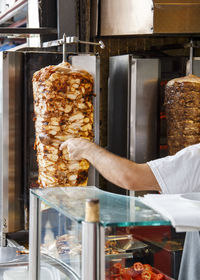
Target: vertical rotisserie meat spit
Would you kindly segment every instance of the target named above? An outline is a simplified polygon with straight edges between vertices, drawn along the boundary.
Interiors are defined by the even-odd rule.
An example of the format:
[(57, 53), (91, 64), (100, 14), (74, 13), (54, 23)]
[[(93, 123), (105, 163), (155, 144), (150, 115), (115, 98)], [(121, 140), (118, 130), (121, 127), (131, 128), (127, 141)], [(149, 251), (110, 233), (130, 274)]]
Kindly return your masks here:
[(92, 75), (85, 71), (74, 67), (65, 62), (55, 66), (48, 66), (34, 73), (33, 78), (34, 111), (35, 113), (35, 134), (36, 132), (35, 147), (37, 151), (38, 173), (38, 182), (41, 187), (68, 186), (87, 186), (89, 163), (85, 160), (76, 161), (69, 160), (67, 149), (60, 152), (59, 147), (61, 142), (73, 137), (82, 137), (93, 141), (93, 107), (92, 100), (94, 95), (93, 90), (94, 81)]
[(165, 90), (165, 106), (167, 122), (167, 138), (169, 150), (169, 154), (172, 155), (174, 154), (183, 148), (200, 142), (200, 78), (194, 75), (190, 74), (190, 75), (172, 80), (167, 83)]

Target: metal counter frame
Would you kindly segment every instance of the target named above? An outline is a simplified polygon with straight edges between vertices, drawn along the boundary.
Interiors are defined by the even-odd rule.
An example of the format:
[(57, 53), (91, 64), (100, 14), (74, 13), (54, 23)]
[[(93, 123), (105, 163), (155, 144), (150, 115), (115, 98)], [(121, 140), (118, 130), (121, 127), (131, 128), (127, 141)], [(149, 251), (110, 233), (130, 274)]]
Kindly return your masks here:
[[(99, 224), (101, 223), (82, 222), (82, 270), (80, 279), (85, 280), (105, 280), (105, 254), (104, 250), (105, 232), (104, 227)], [(40, 280), (40, 264), (41, 256), (40, 252), (41, 236), (41, 200), (35, 195), (30, 192), (30, 212), (29, 247), (29, 280)]]

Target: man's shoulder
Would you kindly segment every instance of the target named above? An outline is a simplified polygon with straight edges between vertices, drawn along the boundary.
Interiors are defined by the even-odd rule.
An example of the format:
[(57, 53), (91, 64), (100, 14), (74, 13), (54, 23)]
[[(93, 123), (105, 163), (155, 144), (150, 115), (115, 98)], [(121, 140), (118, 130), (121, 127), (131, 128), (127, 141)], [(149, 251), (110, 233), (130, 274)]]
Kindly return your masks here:
[(193, 152), (200, 151), (200, 143), (196, 143), (198, 144), (194, 144), (186, 147), (176, 153), (177, 155), (180, 154), (184, 153)]

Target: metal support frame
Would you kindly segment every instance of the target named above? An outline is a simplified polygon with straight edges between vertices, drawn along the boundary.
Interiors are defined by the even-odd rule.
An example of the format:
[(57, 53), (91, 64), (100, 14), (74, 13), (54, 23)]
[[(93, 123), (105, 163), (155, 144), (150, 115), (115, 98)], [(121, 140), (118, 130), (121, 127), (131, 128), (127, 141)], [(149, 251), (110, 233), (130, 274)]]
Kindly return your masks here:
[(33, 195), (30, 190), (30, 223), (29, 240), (29, 280), (39, 280), (40, 278), (40, 254), (41, 234), (41, 211), (40, 213), (41, 205), (41, 201), (34, 195)]
[(22, 27), (18, 28), (14, 27), (12, 28), (4, 27), (0, 27), (0, 34), (1, 36), (5, 36), (15, 34), (38, 34), (42, 35), (53, 34), (57, 34), (57, 30), (54, 28), (48, 28), (44, 27), (38, 28), (32, 28)]
[(105, 263), (104, 242), (105, 238), (104, 228), (98, 223), (82, 222), (82, 274), (81, 279), (84, 280), (104, 280), (105, 278)]
[(86, 44), (91, 45), (100, 46), (100, 48), (104, 49), (105, 47), (104, 43), (102, 41), (96, 42), (92, 42), (79, 40), (79, 38), (75, 36), (67, 36), (67, 38), (65, 34), (64, 35), (62, 39), (60, 39), (47, 42), (44, 42), (42, 45), (43, 48), (46, 48), (58, 46), (65, 44), (78, 44), (78, 43), (82, 44)]

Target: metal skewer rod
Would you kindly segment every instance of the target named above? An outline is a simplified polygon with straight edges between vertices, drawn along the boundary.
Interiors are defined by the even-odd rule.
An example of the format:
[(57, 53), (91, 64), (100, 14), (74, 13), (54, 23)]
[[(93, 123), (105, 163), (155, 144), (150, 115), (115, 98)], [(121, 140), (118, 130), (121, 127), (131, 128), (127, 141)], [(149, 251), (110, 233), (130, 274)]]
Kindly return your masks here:
[(192, 74), (193, 72), (193, 40), (191, 40), (190, 43), (190, 49), (189, 64), (189, 74)]
[(64, 32), (63, 37), (63, 62), (66, 62), (66, 35)]
[(93, 42), (91, 42), (78, 40), (79, 43), (83, 44), (87, 44), (100, 46), (100, 48), (104, 49), (105, 48), (105, 44), (101, 41), (97, 42), (99, 43)]

